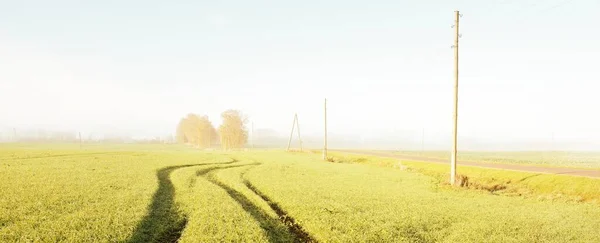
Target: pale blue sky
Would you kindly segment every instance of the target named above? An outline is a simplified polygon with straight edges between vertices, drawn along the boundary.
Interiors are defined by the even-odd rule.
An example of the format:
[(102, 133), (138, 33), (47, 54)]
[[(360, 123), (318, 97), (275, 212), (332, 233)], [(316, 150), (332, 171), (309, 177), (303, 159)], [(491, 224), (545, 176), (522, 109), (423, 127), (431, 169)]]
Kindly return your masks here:
[(452, 37), (453, 10), (461, 10), (461, 77), (459, 121), (460, 136), (484, 141), (503, 141), (550, 140), (552, 132), (558, 140), (576, 139), (598, 144), (600, 137), (598, 109), (600, 34), (598, 30), (600, 1), (594, 0), (565, 1), (503, 0), (476, 1), (130, 1), (15, 1), (3, 0), (0, 8), (0, 126), (69, 128), (88, 130), (113, 128), (145, 135), (171, 133), (179, 118), (190, 112), (206, 114), (218, 125), (220, 112), (229, 108), (241, 109), (249, 115), (257, 128), (271, 128), (284, 134), (289, 131), (294, 112), (298, 112), (303, 133), (321, 135), (322, 98), (329, 98), (330, 133), (366, 136), (390, 134), (405, 138), (420, 138), (423, 127), (428, 141), (450, 142), (453, 75)]

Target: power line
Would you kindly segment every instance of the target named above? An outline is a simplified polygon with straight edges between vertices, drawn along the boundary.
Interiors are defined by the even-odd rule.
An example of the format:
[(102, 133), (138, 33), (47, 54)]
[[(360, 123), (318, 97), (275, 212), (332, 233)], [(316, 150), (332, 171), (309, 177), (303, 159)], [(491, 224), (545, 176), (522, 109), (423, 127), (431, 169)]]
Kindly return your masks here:
[[(560, 2), (559, 2), (556, 4), (545, 8), (541, 8), (541, 10), (530, 13), (528, 15), (523, 18), (518, 18), (514, 20), (516, 20), (515, 24), (523, 23), (525, 21), (530, 19), (534, 17), (535, 14), (538, 14), (547, 12), (555, 9), (573, 1), (574, 0), (565, 0)], [(537, 4), (533, 4), (533, 6), (537, 6), (539, 4), (535, 3)], [(522, 12), (524, 11), (519, 11)]]
[(551, 7), (544, 10), (543, 12), (549, 11), (564, 5), (572, 1), (573, 0), (566, 0), (564, 1), (563, 1)]
[[(497, 9), (506, 6), (514, 6), (507, 8), (508, 13), (510, 13), (511, 17), (509, 21), (512, 24), (519, 24), (531, 19), (535, 17), (536, 14), (544, 13), (555, 9), (565, 5), (573, 1), (574, 0), (565, 0), (558, 2), (554, 2), (557, 4), (551, 5), (542, 4), (548, 2), (544, 2), (536, 0), (533, 2), (527, 2), (519, 1), (518, 4), (509, 4), (516, 1), (511, 0), (499, 1), (501, 2), (492, 3), (489, 7), (480, 12), (490, 15), (492, 9)], [(508, 22), (504, 21), (504, 25)]]
[[(493, 3), (487, 8), (482, 11), (483, 12), (487, 14), (488, 14), (492, 11), (489, 10), (495, 9), (506, 6), (517, 6), (509, 3), (514, 2), (514, 0), (505, 0), (499, 2)], [(523, 9), (523, 6), (521, 6), (517, 8), (511, 8), (513, 9), (509, 12), (522, 12), (522, 10), (517, 10), (519, 9)], [(536, 1), (532, 4), (532, 3), (525, 5), (528, 7), (532, 7), (538, 5), (538, 3), (540, 2)], [(521, 3), (524, 1), (520, 1), (517, 3)]]

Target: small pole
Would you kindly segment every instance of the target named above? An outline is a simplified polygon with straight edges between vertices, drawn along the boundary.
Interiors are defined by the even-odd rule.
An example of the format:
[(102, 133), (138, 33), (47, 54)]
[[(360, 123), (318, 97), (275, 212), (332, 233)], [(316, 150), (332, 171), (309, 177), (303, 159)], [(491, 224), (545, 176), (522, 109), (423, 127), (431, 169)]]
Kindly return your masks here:
[(80, 131), (79, 133), (79, 141), (80, 149), (82, 149), (82, 136)]
[(251, 122), (251, 147), (254, 148), (254, 135), (255, 137), (254, 130), (254, 124), (255, 123)]
[(290, 149), (292, 139), (295, 125), (296, 125), (297, 118), (297, 114), (295, 114), (294, 117), (293, 124), (290, 135), (287, 148), (287, 151), (291, 150)]
[(324, 139), (323, 156), (323, 160), (327, 161), (327, 100), (325, 97), (324, 102)]
[(459, 11), (455, 11), (455, 32), (454, 55), (454, 76), (455, 80), (454, 85), (454, 99), (453, 122), (453, 142), (451, 154), (451, 167), (450, 184), (454, 186), (456, 181), (457, 145), (457, 128), (458, 106), (458, 92), (459, 70), (459, 20), (460, 16)]

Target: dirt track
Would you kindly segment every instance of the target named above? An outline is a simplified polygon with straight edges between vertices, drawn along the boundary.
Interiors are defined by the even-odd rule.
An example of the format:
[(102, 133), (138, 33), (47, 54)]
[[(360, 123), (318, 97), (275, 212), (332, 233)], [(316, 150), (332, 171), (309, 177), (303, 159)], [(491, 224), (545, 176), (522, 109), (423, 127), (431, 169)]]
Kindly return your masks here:
[[(555, 174), (600, 178), (600, 170), (586, 169), (570, 168), (548, 167), (544, 167), (532, 165), (499, 164), (467, 161), (462, 161), (458, 160), (458, 165), (472, 166), (495, 169), (511, 170), (538, 173)], [(449, 159), (441, 159), (412, 156), (400, 155), (387, 151), (373, 151), (351, 150), (338, 150), (336, 151), (349, 153), (370, 155), (395, 158), (406, 160), (449, 164)]]

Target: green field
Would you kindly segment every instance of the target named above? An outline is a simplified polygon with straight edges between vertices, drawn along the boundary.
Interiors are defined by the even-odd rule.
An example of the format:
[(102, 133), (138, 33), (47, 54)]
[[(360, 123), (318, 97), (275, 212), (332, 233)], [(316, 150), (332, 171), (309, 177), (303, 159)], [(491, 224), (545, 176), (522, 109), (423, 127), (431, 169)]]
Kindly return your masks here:
[[(566, 190), (564, 185), (551, 185), (529, 184), (515, 180), (511, 183), (529, 191), (521, 197), (477, 188), (453, 188), (441, 183), (441, 169), (426, 163), (406, 163), (398, 167), (398, 161), (392, 159), (338, 154), (335, 162), (322, 162), (319, 154), (274, 151), (230, 152), (203, 152), (171, 145), (88, 146), (80, 150), (77, 146), (21, 145), (1, 145), (0, 150), (0, 242), (175, 242), (354, 242), (600, 242), (600, 205), (594, 196), (600, 180), (548, 175), (542, 178), (544, 182), (576, 183), (579, 189), (571, 191), (571, 197), (581, 194), (582, 200), (550, 197), (557, 190)], [(492, 176), (499, 178), (523, 178), (533, 175), (528, 173), (507, 172), (500, 174), (491, 170), (480, 169), (465, 172), (481, 185)]]
[[(600, 168), (600, 152), (580, 152), (558, 151), (533, 151), (511, 152), (490, 152), (468, 151), (459, 151), (457, 156), (459, 160), (466, 161), (493, 163), (530, 164), (557, 167), (596, 168)], [(431, 158), (437, 158), (446, 159), (450, 157), (450, 151), (396, 151), (395, 154)]]

